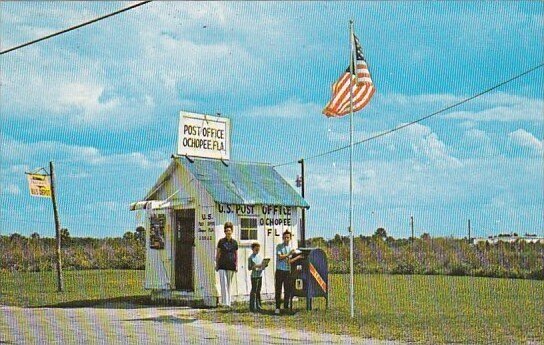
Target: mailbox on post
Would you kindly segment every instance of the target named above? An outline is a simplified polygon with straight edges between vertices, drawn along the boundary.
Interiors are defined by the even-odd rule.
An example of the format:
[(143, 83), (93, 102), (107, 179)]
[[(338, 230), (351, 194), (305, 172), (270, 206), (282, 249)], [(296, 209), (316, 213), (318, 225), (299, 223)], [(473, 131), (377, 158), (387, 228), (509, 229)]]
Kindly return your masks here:
[(306, 298), (307, 311), (312, 309), (312, 298), (317, 297), (325, 297), (327, 309), (328, 307), (328, 267), (327, 258), (325, 252), (318, 248), (299, 248), (299, 260), (295, 254), (291, 263), (292, 280), (292, 288), (293, 296), (302, 297)]

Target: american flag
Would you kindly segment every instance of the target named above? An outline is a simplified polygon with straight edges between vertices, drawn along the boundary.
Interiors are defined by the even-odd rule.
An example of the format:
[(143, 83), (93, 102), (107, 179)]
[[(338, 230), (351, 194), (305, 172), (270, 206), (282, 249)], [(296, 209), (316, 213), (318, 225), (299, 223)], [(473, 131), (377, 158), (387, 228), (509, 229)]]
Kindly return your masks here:
[(327, 104), (323, 110), (323, 114), (329, 117), (340, 117), (350, 113), (350, 75), (352, 79), (353, 93), (353, 112), (359, 111), (368, 104), (375, 91), (371, 78), (369, 70), (360, 45), (359, 40), (354, 34), (353, 36), (355, 47), (355, 55), (354, 70), (355, 74), (350, 74), (350, 65), (339, 79), (333, 84), (332, 89), (333, 94), (332, 98)]

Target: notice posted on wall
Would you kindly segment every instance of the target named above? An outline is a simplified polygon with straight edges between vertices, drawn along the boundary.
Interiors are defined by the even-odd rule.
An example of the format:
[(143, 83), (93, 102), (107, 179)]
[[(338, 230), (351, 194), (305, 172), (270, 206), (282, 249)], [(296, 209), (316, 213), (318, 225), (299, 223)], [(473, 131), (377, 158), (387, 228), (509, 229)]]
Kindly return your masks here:
[(192, 113), (181, 111), (180, 118), (178, 136), (178, 155), (230, 160), (230, 119), (221, 117)]

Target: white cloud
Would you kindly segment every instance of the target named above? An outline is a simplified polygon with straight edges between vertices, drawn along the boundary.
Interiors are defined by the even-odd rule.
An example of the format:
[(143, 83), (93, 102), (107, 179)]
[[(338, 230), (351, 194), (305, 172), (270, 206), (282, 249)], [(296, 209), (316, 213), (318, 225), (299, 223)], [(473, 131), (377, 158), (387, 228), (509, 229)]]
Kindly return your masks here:
[(416, 123), (404, 129), (405, 132), (400, 135), (399, 138), (403, 136), (411, 143), (413, 151), (416, 153), (421, 153), (430, 160), (440, 162), (445, 161), (456, 162), (455, 158), (450, 156), (447, 151), (446, 145), (439, 139), (437, 134), (433, 132), (430, 127)]
[(68, 178), (75, 179), (87, 179), (91, 177), (92, 176), (89, 172), (81, 171), (77, 171), (75, 172), (69, 172), (64, 175)]
[(20, 188), (16, 185), (12, 183), (7, 183), (9, 184), (2, 184), (1, 188), (1, 192), (10, 195), (20, 195), (21, 193), (21, 192)]
[[(183, 3), (157, 2), (149, 5), (145, 10), (127, 18), (128, 26), (135, 28), (131, 34), (140, 38), (138, 47), (131, 47), (136, 51), (132, 55), (133, 75), (129, 77), (152, 88), (159, 93), (166, 91), (168, 96), (182, 99), (195, 98), (211, 95), (223, 97), (230, 95), (248, 97), (257, 97), (262, 95), (262, 89), (271, 92), (277, 88), (276, 80), (279, 76), (283, 78), (282, 72), (270, 66), (273, 55), (276, 63), (285, 60), (286, 64), (292, 60), (291, 52), (300, 52), (298, 40), (289, 36), (290, 30), (297, 22), (274, 13), (282, 13), (283, 9), (273, 4), (256, 4), (249, 6), (232, 3), (213, 2), (209, 3)], [(140, 25), (142, 19), (151, 24), (144, 26)], [(266, 74), (268, 78), (255, 78), (260, 74)], [(282, 54), (277, 55), (277, 47), (281, 47)]]
[[(35, 3), (28, 2), (13, 2), (0, 4), (2, 11), (2, 19), (3, 25), (1, 25), (2, 48), (7, 48), (21, 44), (27, 41), (33, 40), (53, 33), (96, 17), (105, 13), (109, 10), (103, 7), (108, 6), (112, 11), (121, 7), (119, 4), (105, 5), (100, 6), (102, 10), (95, 8), (94, 10), (89, 6), (84, 4), (55, 2), (49, 2), (40, 3), (38, 7)], [(40, 18), (39, 22), (35, 19)]]
[(159, 159), (155, 160), (151, 158), (149, 154), (145, 154), (140, 152), (130, 152), (132, 153), (113, 154), (109, 155), (105, 155), (99, 154), (86, 161), (92, 165), (103, 166), (111, 165), (128, 166), (134, 166), (142, 168), (166, 168), (169, 163), (169, 159)]
[[(446, 145), (430, 127), (416, 123), (388, 136), (387, 139), (381, 139), (380, 146), (380, 152), (382, 148), (387, 150), (390, 157), (393, 154), (401, 156), (405, 156), (417, 158), (423, 164), (431, 164), (439, 168), (448, 167), (461, 167), (461, 162), (451, 154), (453, 150)], [(349, 137), (348, 133), (341, 132), (339, 133), (328, 133), (329, 140), (336, 140), (348, 143)], [(373, 136), (383, 131), (372, 133), (363, 131), (354, 133), (354, 141), (356, 142)], [(374, 152), (373, 149), (367, 149), (367, 152)]]
[[(98, 60), (67, 49), (54, 50), (56, 57), (53, 64), (49, 53), (45, 52), (41, 45), (25, 47), (24, 53), (15, 54), (2, 61), (4, 74), (1, 94), (2, 110), (11, 120), (33, 120), (28, 124), (43, 128), (57, 127), (65, 130), (87, 128), (98, 128), (102, 130), (123, 131), (150, 123), (153, 119), (152, 115), (156, 105), (153, 98), (144, 92), (138, 95), (130, 95), (126, 91), (126, 85), (118, 86), (119, 82), (110, 74), (109, 67)], [(19, 68), (22, 64), (26, 68)]]
[(469, 119), (475, 121), (498, 121), (502, 122), (525, 121), (542, 121), (542, 108), (536, 107), (532, 107), (528, 105), (519, 105), (521, 106), (507, 107), (496, 107), (479, 111), (459, 111), (448, 114), (444, 117), (451, 119)]
[(460, 101), (464, 98), (463, 97), (451, 94), (431, 94), (409, 95), (403, 94), (394, 93), (388, 94), (383, 96), (381, 103), (385, 105), (397, 107), (411, 107), (425, 105), (423, 106), (428, 106), (432, 105), (441, 106), (450, 105)]
[[(354, 192), (357, 202), (367, 206), (380, 207), (436, 207), (447, 205), (494, 205), (495, 199), (499, 196), (510, 199), (511, 206), (538, 203), (541, 199), (534, 187), (542, 185), (541, 177), (535, 171), (541, 170), (541, 159), (529, 158), (521, 159), (517, 158), (501, 159), (477, 158), (462, 159), (462, 167), (450, 167), (438, 169), (434, 166), (424, 164), (413, 159), (393, 160), (395, 161), (371, 160), (354, 163)], [(312, 170), (308, 171), (306, 188), (308, 195), (319, 195), (331, 198), (349, 195), (349, 169), (347, 161), (334, 164), (313, 164)]]
[(460, 123), (459, 126), (460, 127), (464, 129), (472, 129), (476, 127), (477, 127), (477, 123), (474, 121), (468, 120)]
[(466, 136), (477, 141), (482, 141), (486, 142), (490, 141), (489, 135), (484, 131), (476, 128), (472, 128), (468, 130), (465, 133)]
[[(89, 146), (69, 145), (64, 143), (52, 141), (43, 141), (32, 143), (27, 143), (11, 139), (4, 135), (0, 135), (2, 143), (2, 151), (11, 153), (3, 157), (5, 161), (13, 163), (11, 169), (16, 169), (16, 167), (28, 167), (30, 161), (34, 164), (46, 164), (49, 160), (58, 161), (61, 163), (91, 166), (111, 167), (115, 166), (129, 168), (129, 167), (144, 168), (164, 168), (168, 166), (170, 160), (162, 158), (154, 152), (141, 153), (143, 152), (136, 152), (105, 154), (95, 147)], [(81, 177), (81, 172), (78, 172), (74, 175)], [(24, 165), (20, 163), (23, 161), (28, 163)]]
[[(328, 140), (333, 142), (338, 141), (342, 142), (349, 143), (349, 137), (350, 139), (349, 132), (345, 134), (345, 131), (333, 131), (330, 127), (327, 132), (327, 138)], [(354, 131), (353, 134), (354, 136), (354, 141), (358, 141), (355, 138), (363, 137), (368, 134), (366, 132), (362, 132)]]
[(473, 127), (468, 127), (459, 138), (456, 142), (457, 149), (456, 152), (464, 157), (491, 157), (496, 156), (499, 152), (497, 146), (502, 143), (495, 141), (497, 136), (480, 129)]
[[(29, 166), (25, 164), (17, 164), (6, 167), (3, 167), (1, 171), (2, 174), (19, 174), (23, 173), (28, 172), (31, 170)], [(3, 138), (0, 134), (0, 140), (4, 139)], [(6, 157), (3, 157), (5, 162)]]
[[(407, 203), (433, 204), (439, 198), (441, 193), (447, 193), (449, 199), (455, 194), (451, 189), (457, 188), (451, 185), (446, 188), (442, 181), (447, 174), (443, 171), (436, 171), (436, 167), (428, 166), (412, 159), (404, 159), (393, 161), (367, 161), (354, 163), (354, 194), (366, 200), (370, 200), (374, 203), (386, 205), (395, 205)], [(347, 195), (349, 191), (349, 168), (347, 162), (337, 163), (335, 169), (330, 166), (322, 166), (309, 174), (307, 181), (308, 194), (319, 192), (332, 195)]]
[(544, 141), (537, 138), (532, 134), (523, 129), (519, 129), (509, 133), (508, 138), (515, 144), (521, 147), (530, 149), (531, 150), (538, 155), (542, 155), (544, 152)]
[[(494, 92), (475, 99), (438, 116), (439, 118), (465, 120), (460, 125), (464, 127), (474, 127), (475, 123), (495, 121), (504, 122), (523, 121), (544, 122), (544, 100), (516, 95), (503, 92)], [(386, 114), (390, 118), (409, 116), (413, 117), (426, 115), (457, 103), (469, 97), (469, 95), (437, 94), (431, 94), (409, 95), (393, 93), (384, 95), (377, 95), (373, 101), (377, 110), (377, 114)]]
[[(197, 43), (184, 39), (177, 39), (163, 35), (149, 38), (149, 42), (144, 46), (144, 56), (153, 64), (145, 64), (141, 61), (140, 65), (149, 65), (152, 69), (143, 71), (142, 77), (146, 80), (154, 80), (158, 73), (159, 81), (165, 85), (170, 93), (179, 93), (178, 97), (185, 97), (218, 93), (223, 94), (243, 89), (249, 92), (256, 92), (251, 87), (252, 80), (251, 73), (258, 68), (258, 64), (263, 62), (252, 57), (248, 50), (237, 43), (222, 43), (209, 44)], [(156, 69), (164, 60), (165, 56), (170, 57), (169, 69)]]
[[(492, 49), (498, 44), (497, 37), (509, 37), (513, 31), (517, 33), (516, 40), (510, 39), (504, 39), (499, 43), (504, 47), (518, 46), (521, 42), (526, 46), (535, 39), (534, 32), (542, 32), (542, 26), (531, 12), (526, 9), (525, 4), (518, 2), (502, 3), (500, 8), (492, 10), (482, 3), (474, 3), (477, 5), (464, 8), (457, 11), (441, 11), (432, 17), (434, 23), (448, 23), (452, 30), (452, 42), (448, 42), (448, 46), (462, 46), (473, 50)], [(470, 45), (464, 45), (463, 42), (470, 42)], [(436, 28), (438, 29), (442, 28), (442, 24)], [(424, 13), (427, 17), (432, 14)]]
[[(1, 98), (4, 112), (12, 118), (37, 119), (46, 126), (73, 128), (97, 128), (117, 131), (133, 129), (158, 122), (156, 108), (170, 105), (183, 106), (199, 104), (194, 100), (209, 95), (224, 97), (234, 94), (260, 95), (262, 89), (270, 90), (274, 81), (263, 77), (256, 86), (254, 75), (260, 73), (267, 64), (262, 58), (273, 49), (270, 41), (285, 44), (285, 38), (274, 34), (275, 30), (286, 36), (284, 20), (263, 11), (252, 13), (245, 7), (220, 3), (165, 3), (157, 2), (133, 11), (121, 21), (112, 20), (106, 25), (93, 25), (91, 36), (74, 46), (61, 39), (53, 39), (44, 44), (30, 46), (2, 60), (4, 76)], [(36, 17), (44, 17), (45, 12), (54, 19), (45, 21), (46, 31), (54, 31), (73, 19), (81, 17), (77, 9), (82, 6), (61, 5), (67, 10), (64, 18), (58, 8), (29, 6), (29, 12)], [(24, 26), (32, 22), (27, 16), (12, 15), (2, 28), (11, 37), (33, 38), (44, 31)], [(83, 6), (90, 18), (120, 5), (93, 5)], [(255, 31), (254, 22), (259, 22), (262, 27)], [(50, 57), (55, 54), (54, 64)], [(112, 45), (119, 48), (112, 51)], [(141, 25), (142, 20), (149, 24)]]
[(468, 104), (476, 109), (470, 110), (454, 111), (444, 116), (444, 118), (486, 122), (493, 121), (505, 122), (522, 121), (527, 121), (544, 122), (544, 100), (530, 98), (499, 92), (493, 94), (487, 95)]
[(542, 29), (543, 27), (544, 29), (544, 14), (536, 14), (532, 16), (532, 18), (535, 24), (536, 25)]
[(105, 210), (109, 211), (110, 212), (126, 212), (127, 208), (126, 204), (118, 201), (114, 201), (108, 200), (110, 201), (105, 201), (95, 202), (90, 204), (86, 204), (84, 208), (85, 209), (90, 211)]
[(110, 100), (106, 102), (100, 102), (99, 98), (103, 95), (104, 87), (99, 85), (91, 85), (75, 82), (77, 83), (69, 83), (65, 85), (59, 90), (59, 94), (57, 100), (59, 109), (58, 110), (59, 112), (63, 112), (67, 110), (71, 110), (73, 108), (82, 109), (87, 113), (94, 113), (106, 110), (110, 110), (119, 104), (119, 100)]
[(309, 118), (321, 116), (322, 107), (312, 102), (303, 102), (298, 99), (288, 99), (282, 103), (268, 106), (264, 106), (254, 107), (243, 114), (248, 116), (259, 117), (288, 118)]

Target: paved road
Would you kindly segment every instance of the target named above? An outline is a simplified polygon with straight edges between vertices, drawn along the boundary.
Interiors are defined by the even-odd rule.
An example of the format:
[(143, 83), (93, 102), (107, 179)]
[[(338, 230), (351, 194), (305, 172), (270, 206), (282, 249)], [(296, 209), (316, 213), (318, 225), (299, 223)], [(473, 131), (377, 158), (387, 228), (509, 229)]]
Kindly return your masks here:
[(172, 307), (155, 307), (107, 306), (87, 308), (25, 308), (0, 306), (0, 344), (155, 344), (292, 344), (376, 344), (383, 345), (396, 343), (336, 335), (291, 331), (286, 333), (279, 330), (259, 329), (243, 326), (234, 326), (195, 319), (197, 311), (188, 308)]

